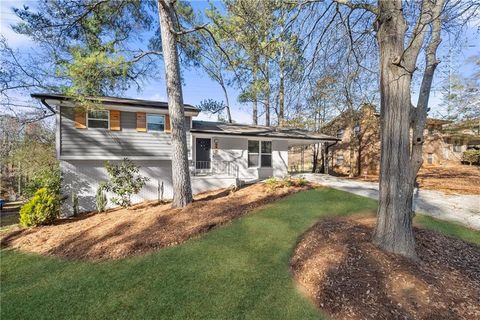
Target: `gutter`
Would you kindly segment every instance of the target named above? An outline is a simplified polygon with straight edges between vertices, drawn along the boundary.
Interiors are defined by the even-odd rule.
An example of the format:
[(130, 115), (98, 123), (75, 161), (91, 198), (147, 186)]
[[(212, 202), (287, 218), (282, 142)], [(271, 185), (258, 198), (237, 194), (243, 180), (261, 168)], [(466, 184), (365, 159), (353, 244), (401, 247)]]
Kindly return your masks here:
[(41, 99), (41, 103), (48, 109), (53, 113), (55, 114), (56, 112), (54, 108), (47, 103), (46, 103), (45, 99)]

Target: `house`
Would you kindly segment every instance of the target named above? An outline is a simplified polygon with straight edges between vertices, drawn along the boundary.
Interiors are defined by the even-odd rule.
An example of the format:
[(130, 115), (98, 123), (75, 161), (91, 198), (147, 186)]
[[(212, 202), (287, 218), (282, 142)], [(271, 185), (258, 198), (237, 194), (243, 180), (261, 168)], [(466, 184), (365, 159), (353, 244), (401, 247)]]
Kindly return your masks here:
[[(372, 105), (364, 105), (357, 111), (350, 113), (342, 113), (325, 126), (323, 131), (336, 137), (341, 140), (329, 149), (329, 167), (338, 174), (355, 176), (360, 175), (378, 175), (380, 165), (380, 116)], [(423, 145), (423, 155), (424, 165), (461, 164), (463, 152), (469, 149), (480, 148), (479, 119), (454, 123), (448, 120), (427, 118), (426, 127), (424, 133), (425, 141)]]
[[(95, 194), (99, 184), (107, 179), (104, 163), (108, 160), (113, 162), (128, 158), (140, 166), (140, 173), (150, 179), (145, 186), (132, 200), (133, 203), (161, 198), (172, 198), (171, 143), (168, 104), (164, 102), (108, 97), (87, 98), (101, 106), (88, 111), (75, 105), (72, 99), (66, 96), (57, 94), (31, 94), (56, 114), (56, 150), (63, 176), (62, 193), (67, 196), (63, 209), (64, 214), (72, 213), (71, 193), (78, 195), (79, 211), (90, 211), (95, 209)], [(289, 146), (325, 143), (331, 143), (336, 138), (321, 134), (315, 134), (302, 130), (193, 120), (199, 115), (200, 110), (185, 103), (184, 110), (192, 188), (194, 193), (228, 187), (237, 183), (248, 183), (271, 177), (282, 177), (288, 175), (288, 150)]]

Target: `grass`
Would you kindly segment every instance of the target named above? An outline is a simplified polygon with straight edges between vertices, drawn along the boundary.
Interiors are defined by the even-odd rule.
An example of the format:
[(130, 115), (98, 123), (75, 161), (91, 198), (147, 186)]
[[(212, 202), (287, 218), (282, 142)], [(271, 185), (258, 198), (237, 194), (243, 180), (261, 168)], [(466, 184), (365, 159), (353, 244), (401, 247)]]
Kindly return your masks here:
[(356, 212), (375, 211), (376, 201), (331, 189), (323, 188), (295, 194), (265, 207), (250, 215), (177, 247), (167, 248), (151, 254), (115, 261), (96, 263), (67, 261), (7, 250), (1, 251), (1, 319), (26, 319), (37, 318), (60, 319), (103, 319), (107, 318), (160, 319), (317, 319), (321, 316), (313, 304), (303, 297), (296, 288), (288, 272), (289, 258), (297, 240), (307, 228), (323, 217), (348, 215)]
[(417, 214), (414, 219), (414, 222), (418, 225), (424, 228), (432, 230), (450, 236), (462, 239), (463, 240), (480, 246), (480, 231), (473, 230), (465, 227), (459, 224), (447, 222), (430, 217), (431, 216), (419, 215)]
[(0, 218), (0, 229), (4, 227), (6, 227), (20, 223), (19, 222), (19, 215), (17, 214), (13, 214), (9, 215), (2, 215)]

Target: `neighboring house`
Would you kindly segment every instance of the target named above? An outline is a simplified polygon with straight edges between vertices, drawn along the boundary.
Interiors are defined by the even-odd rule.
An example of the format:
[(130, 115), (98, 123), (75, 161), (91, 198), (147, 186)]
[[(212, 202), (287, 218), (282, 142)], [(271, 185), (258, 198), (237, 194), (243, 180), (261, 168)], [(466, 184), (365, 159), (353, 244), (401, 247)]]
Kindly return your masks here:
[[(380, 158), (380, 116), (372, 105), (364, 105), (361, 109), (353, 114), (342, 114), (334, 119), (322, 131), (335, 136), (342, 141), (329, 148), (329, 167), (339, 174), (352, 175), (375, 175), (379, 174)], [(428, 118), (424, 132), (425, 140), (423, 147), (423, 155), (424, 165), (458, 164), (462, 163), (462, 153), (468, 149), (480, 149), (479, 119), (455, 123), (445, 120)]]
[[(108, 179), (104, 165), (105, 161), (119, 161), (126, 157), (140, 166), (140, 173), (150, 179), (140, 193), (133, 198), (133, 202), (158, 199), (160, 191), (165, 199), (172, 198), (171, 143), (168, 104), (163, 102), (107, 97), (94, 98), (102, 107), (86, 112), (81, 108), (76, 106), (69, 97), (56, 94), (31, 94), (35, 98), (40, 99), (42, 103), (56, 113), (56, 149), (63, 177), (62, 191), (67, 197), (63, 210), (66, 214), (71, 211), (71, 193), (77, 193), (79, 200), (79, 211), (90, 211), (95, 209), (95, 194), (99, 183)], [(230, 186), (239, 183), (247, 183), (270, 177), (282, 177), (288, 175), (288, 150), (290, 146), (333, 142), (336, 138), (321, 134), (315, 134), (302, 130), (192, 120), (201, 112), (196, 108), (185, 103), (184, 110), (186, 121), (188, 152), (193, 193), (197, 193)]]
[(328, 160), (330, 170), (342, 174), (355, 176), (353, 175), (377, 174), (379, 170), (380, 154), (380, 134), (379, 115), (376, 111), (374, 105), (364, 105), (359, 110), (341, 114), (330, 122), (324, 127), (323, 132), (330, 133), (341, 141), (329, 148)]

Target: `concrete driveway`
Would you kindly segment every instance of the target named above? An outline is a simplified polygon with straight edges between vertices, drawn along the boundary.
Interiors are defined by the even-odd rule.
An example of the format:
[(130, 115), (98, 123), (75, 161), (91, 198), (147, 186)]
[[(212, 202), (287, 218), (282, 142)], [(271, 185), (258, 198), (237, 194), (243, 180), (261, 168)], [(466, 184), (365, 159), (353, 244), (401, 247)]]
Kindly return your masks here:
[[(480, 230), (480, 196), (474, 195), (448, 195), (441, 192), (426, 190), (420, 190), (415, 193), (414, 200), (415, 211), (439, 219), (460, 223), (474, 229)], [(302, 176), (310, 181), (336, 189), (348, 192), (378, 200), (378, 183), (360, 181), (335, 177), (323, 174), (309, 174), (298, 174), (298, 176)]]

